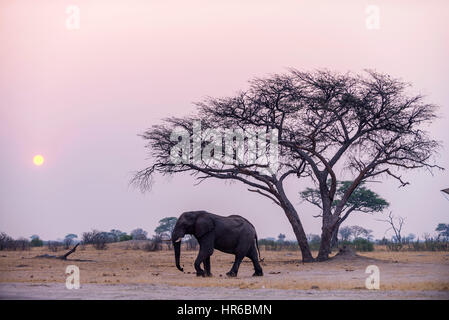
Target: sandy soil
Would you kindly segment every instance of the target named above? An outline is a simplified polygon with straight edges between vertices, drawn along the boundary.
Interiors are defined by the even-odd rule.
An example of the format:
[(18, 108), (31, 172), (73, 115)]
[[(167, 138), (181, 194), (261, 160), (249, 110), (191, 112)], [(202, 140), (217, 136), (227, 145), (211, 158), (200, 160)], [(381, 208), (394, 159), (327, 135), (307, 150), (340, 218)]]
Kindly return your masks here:
[[(300, 253), (284, 251), (275, 252), (262, 250), (264, 277), (252, 277), (252, 262), (244, 260), (242, 264), (237, 278), (228, 278), (224, 275), (231, 268), (233, 256), (216, 251), (211, 259), (213, 278), (198, 278), (194, 273), (193, 263), (197, 252), (183, 250), (181, 257), (185, 272), (180, 272), (175, 267), (172, 251), (148, 252), (138, 249), (136, 245), (122, 243), (109, 245), (109, 249), (100, 251), (89, 247), (77, 250), (67, 261), (53, 259), (33, 258), (40, 254), (52, 254), (45, 248), (35, 248), (30, 251), (16, 252), (0, 251), (0, 298), (99, 299), (267, 299), (449, 299), (449, 254), (445, 252), (401, 252), (397, 253), (378, 251), (362, 254), (362, 257), (348, 260), (336, 259), (320, 263), (303, 264), (299, 262)], [(66, 275), (65, 270), (67, 265), (75, 265), (79, 267), (81, 288), (77, 290), (69, 290), (65, 288)], [(365, 272), (367, 265), (377, 265), (380, 270), (380, 290), (366, 290), (365, 279), (369, 276)]]
[(86, 284), (77, 289), (67, 290), (64, 284), (56, 283), (37, 284), (15, 283), (0, 283), (0, 299), (50, 299), (54, 300), (65, 299), (90, 299), (101, 300), (106, 299), (110, 300), (157, 299), (192, 300), (245, 300), (249, 299), (258, 300), (319, 300), (323, 299), (342, 300), (374, 299), (378, 300), (399, 299), (434, 299), (445, 300), (449, 299), (449, 291), (401, 291), (395, 290), (391, 291), (355, 290), (293, 290), (271, 289), (242, 289), (236, 288), (186, 287), (162, 285), (142, 284), (133, 285), (129, 284), (107, 285)]

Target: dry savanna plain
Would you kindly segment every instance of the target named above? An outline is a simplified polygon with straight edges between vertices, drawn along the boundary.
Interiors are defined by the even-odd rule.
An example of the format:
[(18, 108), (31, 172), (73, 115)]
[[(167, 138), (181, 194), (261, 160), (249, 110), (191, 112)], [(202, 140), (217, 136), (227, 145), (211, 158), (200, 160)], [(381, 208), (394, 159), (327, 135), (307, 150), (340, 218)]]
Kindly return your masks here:
[[(184, 272), (178, 271), (174, 264), (174, 255), (172, 250), (149, 252), (143, 250), (143, 243), (130, 241), (119, 243), (109, 244), (106, 250), (97, 250), (90, 246), (80, 247), (65, 260), (36, 257), (45, 254), (55, 255), (64, 254), (64, 249), (55, 253), (49, 252), (47, 247), (36, 248), (26, 251), (0, 251), (0, 298), (5, 299), (449, 299), (449, 252), (391, 252), (377, 246), (375, 251), (359, 253), (355, 256), (337, 256), (325, 262), (308, 263), (304, 264), (300, 262), (301, 256), (300, 251), (268, 251), (261, 247), (262, 265), (264, 272), (264, 277), (252, 277), (253, 269), (251, 261), (247, 258), (241, 264), (238, 277), (229, 279), (226, 275), (233, 263), (233, 256), (215, 251), (211, 259), (213, 277), (196, 277), (193, 264), (197, 251), (181, 250), (181, 263), (184, 267)], [(380, 290), (368, 290), (364, 283), (371, 274), (364, 272), (370, 264), (379, 267), (380, 283)], [(80, 289), (66, 289), (66, 267), (73, 264), (79, 268)]]

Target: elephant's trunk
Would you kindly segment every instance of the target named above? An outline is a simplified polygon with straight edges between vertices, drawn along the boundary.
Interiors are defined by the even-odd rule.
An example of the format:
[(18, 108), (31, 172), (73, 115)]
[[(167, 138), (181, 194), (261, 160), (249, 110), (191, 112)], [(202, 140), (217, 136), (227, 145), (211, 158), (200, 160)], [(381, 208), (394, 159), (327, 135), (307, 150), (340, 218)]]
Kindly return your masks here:
[(181, 245), (181, 241), (174, 241), (173, 243), (175, 254), (175, 259), (176, 267), (181, 271), (183, 271), (183, 269), (180, 265), (180, 257)]

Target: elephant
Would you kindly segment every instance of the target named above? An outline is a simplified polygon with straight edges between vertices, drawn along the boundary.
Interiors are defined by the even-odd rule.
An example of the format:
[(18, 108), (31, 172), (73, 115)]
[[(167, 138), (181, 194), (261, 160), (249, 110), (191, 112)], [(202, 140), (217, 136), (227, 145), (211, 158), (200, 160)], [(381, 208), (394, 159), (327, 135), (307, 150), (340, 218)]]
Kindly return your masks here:
[[(212, 276), (211, 272), (210, 257), (216, 249), (223, 252), (235, 255), (235, 260), (231, 269), (226, 275), (230, 277), (236, 277), (240, 264), (244, 257), (250, 258), (253, 264), (255, 272), (252, 276), (263, 276), (263, 271), (259, 263), (260, 253), (256, 231), (253, 225), (246, 219), (238, 215), (231, 215), (226, 217), (210, 213), (206, 211), (189, 211), (181, 214), (172, 232), (172, 239), (175, 255), (175, 260), (176, 266), (180, 271), (184, 271), (180, 264), (181, 241), (185, 234), (193, 235), (198, 241), (200, 247), (199, 252), (194, 264), (197, 276), (208, 277)], [(202, 262), (205, 270), (202, 270), (200, 266)]]

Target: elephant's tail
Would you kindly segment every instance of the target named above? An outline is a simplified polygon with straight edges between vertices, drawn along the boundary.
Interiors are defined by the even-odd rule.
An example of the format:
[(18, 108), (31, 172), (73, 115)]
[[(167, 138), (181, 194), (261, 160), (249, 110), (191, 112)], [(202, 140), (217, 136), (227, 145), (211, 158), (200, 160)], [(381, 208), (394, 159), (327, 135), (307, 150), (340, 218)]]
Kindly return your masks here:
[(258, 252), (259, 260), (259, 261), (263, 261), (262, 257), (261, 259), (260, 251), (258, 243), (258, 238), (256, 233), (255, 237), (256, 247)]

